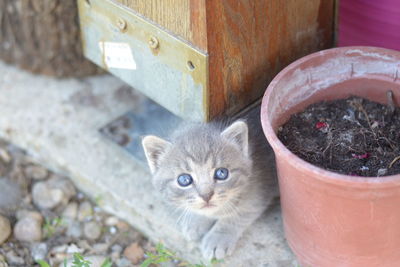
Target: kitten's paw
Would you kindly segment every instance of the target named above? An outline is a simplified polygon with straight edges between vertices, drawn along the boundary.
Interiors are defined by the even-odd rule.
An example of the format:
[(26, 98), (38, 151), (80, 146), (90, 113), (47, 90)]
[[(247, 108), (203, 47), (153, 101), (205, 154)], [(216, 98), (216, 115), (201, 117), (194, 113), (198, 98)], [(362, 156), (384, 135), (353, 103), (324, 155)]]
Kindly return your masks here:
[(238, 240), (237, 236), (233, 233), (229, 232), (221, 232), (211, 231), (205, 235), (202, 241), (201, 247), (202, 253), (204, 258), (211, 260), (214, 258), (218, 259), (222, 259), (227, 256), (231, 254), (235, 248)]
[(203, 229), (204, 228), (199, 225), (198, 227), (195, 227), (193, 225), (187, 226), (182, 229), (182, 232), (185, 238), (190, 241), (198, 241), (203, 237), (207, 230)]
[(192, 222), (188, 224), (182, 224), (180, 225), (182, 230), (182, 232), (185, 238), (190, 241), (200, 241), (203, 237), (210, 229), (213, 225), (214, 221), (198, 219), (198, 220)]

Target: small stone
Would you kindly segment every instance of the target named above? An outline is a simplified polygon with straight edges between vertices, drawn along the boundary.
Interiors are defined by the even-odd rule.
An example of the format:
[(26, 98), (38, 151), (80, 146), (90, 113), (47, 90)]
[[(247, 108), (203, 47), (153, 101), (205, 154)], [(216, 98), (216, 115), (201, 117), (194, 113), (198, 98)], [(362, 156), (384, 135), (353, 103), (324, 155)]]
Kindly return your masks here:
[(380, 168), (382, 169), (378, 169), (377, 174), (377, 176), (383, 176), (387, 173), (387, 169), (385, 168)]
[[(107, 257), (101, 256), (94, 255), (90, 256), (84, 256), (85, 260), (86, 260), (91, 262), (91, 267), (101, 267), (104, 262), (105, 262), (106, 258)], [(67, 267), (71, 267), (76, 266), (72, 264), (73, 260), (72, 258), (68, 260), (66, 265)], [(59, 267), (64, 267), (64, 263), (60, 263)]]
[(19, 265), (24, 265), (25, 262), (23, 258), (15, 253), (12, 249), (5, 254), (7, 261), (10, 266)]
[(35, 184), (34, 185), (32, 191), (33, 202), (41, 209), (50, 209), (54, 208), (59, 205), (62, 201), (63, 197), (63, 193), (62, 190), (53, 188), (46, 182), (39, 182)]
[(32, 195), (30, 194), (25, 196), (24, 196), (22, 200), (22, 206), (31, 206), (32, 202)]
[(36, 211), (24, 210), (18, 210), (16, 214), (17, 219), (20, 220), (26, 217), (30, 217), (36, 220), (41, 223), (43, 222), (43, 217), (40, 213)]
[(109, 232), (114, 235), (115, 234), (118, 232), (117, 228), (115, 226), (111, 226), (110, 228), (109, 226)]
[(113, 243), (115, 239), (115, 237), (111, 235), (107, 232), (104, 232), (103, 239), (105, 243)]
[(45, 168), (41, 166), (37, 165), (30, 165), (26, 167), (25, 166), (24, 172), (27, 177), (37, 180), (42, 180), (47, 178), (48, 176), (48, 170)]
[(126, 247), (123, 254), (127, 259), (131, 261), (132, 264), (137, 264), (143, 259), (144, 255), (144, 251), (142, 247), (136, 242), (135, 242)]
[(69, 256), (66, 252), (67, 248), (67, 247), (66, 243), (65, 245), (56, 246), (50, 249), (50, 251), (48, 254), (48, 258), (50, 262), (50, 266), (54, 266), (54, 263), (57, 262), (61, 262)]
[(122, 252), (123, 249), (121, 245), (117, 244), (116, 244), (112, 246), (111, 249), (113, 252)]
[(43, 219), (38, 218), (35, 216), (27, 216), (17, 221), (14, 228), (14, 235), (16, 239), (20, 241), (31, 242), (40, 241), (42, 237), (42, 231), (41, 227), (42, 221)]
[(92, 248), (87, 240), (79, 240), (77, 243), (77, 244), (79, 247), (84, 249), (85, 250), (91, 250)]
[(107, 251), (109, 247), (109, 245), (105, 243), (98, 243), (94, 244), (92, 248), (94, 253), (97, 254), (105, 254)]
[(121, 253), (119, 252), (113, 251), (115, 252), (112, 252), (110, 256), (111, 256), (111, 260), (114, 262), (120, 259), (121, 255)]
[(53, 253), (52, 255), (51, 251), (48, 257), (50, 266), (55, 266), (55, 263), (58, 263), (63, 262), (70, 257), (70, 255), (65, 253)]
[(79, 239), (82, 235), (82, 231), (80, 222), (74, 221), (75, 220), (65, 219), (65, 221), (67, 225), (67, 229), (66, 234), (67, 236)]
[(83, 253), (84, 251), (85, 250), (81, 248), (76, 245), (76, 244), (73, 243), (69, 245), (66, 250), (66, 253), (70, 254), (77, 253)]
[(51, 249), (51, 253), (62, 253), (66, 252), (66, 251), (68, 247), (67, 245), (61, 245), (59, 246), (54, 247)]
[(4, 243), (7, 240), (11, 233), (11, 225), (9, 219), (1, 215), (0, 216), (0, 245)]
[(121, 259), (117, 259), (116, 262), (117, 267), (131, 267), (133, 266), (131, 262), (129, 262), (131, 261), (125, 258), (119, 258)]
[(101, 236), (102, 230), (101, 232), (101, 227), (97, 222), (91, 221), (90, 222), (86, 222), (84, 225), (84, 233), (85, 237), (91, 240), (96, 240)]
[(119, 220), (117, 217), (113, 216), (109, 217), (105, 220), (105, 225), (110, 226), (116, 226), (118, 224)]
[(119, 221), (116, 226), (117, 226), (118, 229), (122, 232), (124, 231), (128, 231), (130, 228), (129, 224), (123, 221)]
[(65, 218), (76, 219), (78, 212), (78, 203), (74, 202), (72, 202), (67, 205), (62, 214), (62, 217)]
[(93, 209), (95, 213), (100, 213), (102, 211), (101, 207), (97, 206), (96, 205)]
[(74, 186), (72, 182), (67, 178), (62, 177), (54, 175), (52, 175), (52, 176), (48, 181), (49, 186), (52, 188), (61, 190), (63, 193), (63, 197), (62, 201), (64, 205), (66, 205), (72, 197), (76, 195), (76, 191)]
[(44, 209), (52, 209), (61, 204), (66, 205), (69, 201), (76, 193), (75, 189), (72, 183), (68, 179), (60, 177), (53, 175), (49, 180), (41, 182), (37, 182), (33, 187), (32, 191), (33, 201), (39, 208)]
[(87, 220), (91, 218), (93, 215), (93, 209), (91, 203), (87, 201), (85, 201), (81, 203), (78, 210), (78, 220), (81, 221)]
[(11, 157), (9, 153), (6, 149), (2, 148), (0, 148), (0, 158), (3, 162), (8, 163), (11, 161)]
[(31, 246), (31, 255), (32, 257), (35, 261), (40, 260), (44, 260), (46, 257), (48, 250), (47, 244), (45, 243), (33, 243)]
[(0, 176), (0, 186), (1, 190), (0, 199), (0, 211), (4, 211), (1, 213), (7, 213), (7, 211), (12, 211), (16, 209), (19, 205), (21, 201), (22, 197), (20, 186), (15, 182), (8, 179), (2, 178)]

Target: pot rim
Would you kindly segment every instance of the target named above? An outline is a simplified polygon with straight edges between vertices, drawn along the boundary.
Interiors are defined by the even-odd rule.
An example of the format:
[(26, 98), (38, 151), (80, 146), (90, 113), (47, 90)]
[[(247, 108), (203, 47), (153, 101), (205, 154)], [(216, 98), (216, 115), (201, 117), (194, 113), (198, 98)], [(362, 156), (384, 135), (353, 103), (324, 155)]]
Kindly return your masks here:
[(383, 48), (368, 46), (348, 46), (344, 47), (333, 48), (316, 52), (299, 59), (290, 64), (277, 74), (268, 86), (262, 100), (261, 109), (261, 122), (264, 133), (275, 153), (287, 159), (290, 159), (291, 164), (297, 169), (306, 170), (312, 173), (314, 178), (320, 180), (333, 184), (354, 187), (370, 187), (381, 188), (399, 186), (400, 188), (400, 174), (377, 177), (370, 177), (352, 176), (333, 172), (314, 165), (302, 159), (293, 153), (280, 141), (271, 125), (269, 116), (267, 110), (271, 93), (278, 83), (285, 77), (286, 73), (291, 71), (299, 67), (305, 62), (318, 58), (322, 55), (330, 54), (338, 51), (360, 50), (371, 54), (372, 52), (398, 58), (400, 67), (400, 51)]

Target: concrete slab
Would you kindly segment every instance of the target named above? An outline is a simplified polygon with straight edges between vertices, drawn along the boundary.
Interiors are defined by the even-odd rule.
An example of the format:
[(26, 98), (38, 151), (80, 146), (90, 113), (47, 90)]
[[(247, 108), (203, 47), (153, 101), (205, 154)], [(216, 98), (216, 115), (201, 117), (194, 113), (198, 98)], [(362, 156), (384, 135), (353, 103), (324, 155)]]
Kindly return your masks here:
[[(194, 263), (198, 263), (201, 259), (196, 244), (185, 242), (175, 224), (175, 218), (167, 210), (151, 186), (149, 170), (138, 163), (126, 152), (102, 136), (98, 131), (101, 126), (129, 110), (139, 107), (143, 98), (114, 77), (106, 75), (81, 79), (71, 79), (59, 80), (30, 74), (0, 62), (0, 136), (33, 154), (40, 162), (55, 170), (70, 176), (80, 189), (94, 198), (100, 199), (101, 206), (106, 210), (126, 220), (155, 242), (160, 241), (183, 257)], [(240, 242), (233, 256), (223, 261), (222, 266), (249, 266), (290, 267), (296, 265), (293, 255), (286, 245), (282, 231), (280, 209), (278, 203), (250, 228)]]

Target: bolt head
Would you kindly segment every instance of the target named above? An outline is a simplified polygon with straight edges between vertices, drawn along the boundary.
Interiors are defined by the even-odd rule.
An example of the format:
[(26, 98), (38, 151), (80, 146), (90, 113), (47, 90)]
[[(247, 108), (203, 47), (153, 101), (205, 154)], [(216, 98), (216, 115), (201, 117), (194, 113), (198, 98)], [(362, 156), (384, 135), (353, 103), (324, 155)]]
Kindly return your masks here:
[(125, 31), (127, 27), (127, 24), (125, 20), (121, 18), (118, 18), (116, 24), (119, 30), (121, 31)]
[(151, 36), (148, 42), (150, 48), (155, 49), (157, 49), (159, 45), (159, 42), (157, 38), (153, 36)]

